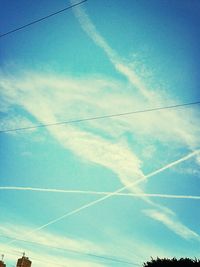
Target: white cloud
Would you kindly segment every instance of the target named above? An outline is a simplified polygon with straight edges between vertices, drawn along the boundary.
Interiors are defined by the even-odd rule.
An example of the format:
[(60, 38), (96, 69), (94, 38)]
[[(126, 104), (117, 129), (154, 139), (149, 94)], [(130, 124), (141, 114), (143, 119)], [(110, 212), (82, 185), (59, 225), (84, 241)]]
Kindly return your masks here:
[[(16, 76), (0, 74), (0, 82), (3, 106), (4, 113), (12, 107), (19, 107), (32, 116), (39, 123), (50, 123), (103, 115), (126, 112), (177, 103), (169, 96), (163, 97), (160, 92), (151, 92), (127, 61), (121, 59), (98, 32), (88, 16), (80, 6), (74, 10), (80, 22), (82, 27), (95, 43), (102, 48), (117, 71), (127, 78), (128, 83), (104, 77), (91, 77), (83, 78), (65, 77), (27, 72)], [(167, 152), (171, 155), (186, 146), (189, 150), (194, 150), (200, 146), (200, 138), (199, 111), (194, 109), (184, 109), (180, 110), (171, 110), (139, 114), (135, 116), (124, 116), (103, 120), (89, 121), (82, 124), (77, 124), (48, 128), (49, 133), (63, 146), (84, 161), (90, 164), (98, 164), (110, 170), (119, 177), (123, 185), (127, 185), (140, 177), (144, 177), (142, 166), (151, 159), (153, 155), (159, 157), (159, 166), (161, 166), (160, 155), (165, 157)], [(149, 200), (144, 194), (142, 198), (156, 209), (143, 211), (146, 215), (163, 224), (176, 234), (187, 239), (192, 238), (199, 239), (199, 235), (180, 222), (173, 212)], [(100, 248), (87, 241), (64, 238), (42, 232), (40, 237), (33, 235), (34, 240), (48, 244), (53, 242), (61, 246), (71, 247), (80, 251), (87, 249), (102, 252)], [(13, 114), (5, 120), (1, 129), (27, 126), (31, 126), (32, 122), (24, 115), (17, 115), (12, 109)], [(97, 265), (86, 262), (70, 261), (70, 259), (61, 259), (65, 265), (97, 267)], [(45, 254), (36, 255), (30, 249), (29, 254), (36, 258), (47, 259), (51, 262), (56, 262), (59, 258)], [(12, 229), (12, 233), (7, 230), (7, 234), (18, 236), (23, 236), (25, 232), (30, 232), (31, 229)], [(135, 193), (143, 193), (139, 186), (130, 189)], [(158, 148), (163, 142), (166, 146), (166, 151), (162, 152)], [(0, 230), (6, 232), (1, 226)], [(149, 247), (144, 250), (148, 251)]]
[[(29, 73), (29, 74), (14, 79), (10, 77), (2, 76), (1, 87), (5, 90), (3, 94), (9, 105), (20, 105), (42, 123), (54, 122), (89, 117), (111, 114), (120, 113), (152, 107), (144, 103), (143, 99), (128, 88), (127, 84), (117, 81), (112, 81), (104, 77), (100, 78), (88, 78), (84, 79), (66, 78), (61, 77)], [(173, 143), (175, 148), (186, 145), (191, 148), (195, 148), (199, 146), (199, 140), (200, 128), (198, 119), (199, 117), (199, 110), (192, 109), (187, 109), (144, 113), (142, 114), (117, 117), (110, 119), (86, 122), (81, 125), (76, 123), (75, 128), (78, 129), (81, 127), (81, 132), (85, 127), (85, 132), (95, 133), (96, 135), (104, 134), (108, 137), (113, 138), (119, 143), (119, 138), (125, 146), (125, 142), (122, 137), (124, 133), (130, 133), (136, 141), (136, 146), (141, 139), (141, 145), (147, 138), (153, 143), (150, 145), (155, 147), (154, 141), (171, 145)], [(155, 106), (162, 106), (164, 101), (161, 99)], [(175, 103), (168, 97), (167, 103)]]
[[(194, 111), (188, 111), (186, 112), (177, 111), (160, 113), (159, 116), (150, 115), (141, 115), (140, 118), (139, 127), (136, 122), (137, 127), (140, 128), (140, 134), (154, 133), (158, 138), (166, 140), (166, 138), (170, 140), (174, 139), (179, 142), (183, 143), (191, 149), (196, 149), (200, 145), (198, 136), (200, 133), (200, 127), (198, 117), (192, 112)], [(143, 103), (145, 102), (149, 103), (155, 107), (160, 105), (163, 106), (167, 104), (170, 99), (161, 97), (161, 94), (149, 90), (148, 86), (146, 86), (130, 65), (128, 61), (126, 62), (120, 58), (117, 54), (109, 45), (101, 34), (100, 34), (82, 6), (78, 6), (74, 11), (74, 13), (83, 29), (93, 41), (97, 45), (102, 48), (113, 65), (117, 71), (124, 75), (131, 84), (138, 89), (138, 90), (143, 97)], [(74, 4), (78, 1), (75, 0), (71, 0), (71, 3)], [(172, 100), (168, 103), (172, 104)], [(144, 104), (140, 105), (144, 108)], [(190, 120), (191, 117), (194, 120)], [(168, 126), (170, 121), (170, 127)], [(131, 126), (135, 128), (132, 124)], [(134, 123), (135, 126), (135, 120)]]
[[(89, 252), (98, 253), (102, 253), (103, 249), (95, 244), (89, 241), (81, 239), (77, 239), (69, 238), (66, 234), (65, 236), (61, 236), (44, 231), (40, 231), (40, 235), (32, 235), (31, 238), (31, 242), (41, 243), (41, 244), (49, 246), (61, 247), (64, 249), (69, 249), (74, 250), (80, 252), (85, 252), (85, 253)], [(30, 232), (31, 228), (20, 225), (16, 225), (10, 224), (6, 223), (8, 224), (1, 225), (0, 228), (0, 234), (3, 235), (11, 237), (11, 239), (23, 239), (24, 237), (24, 233)]]
[[(139, 241), (135, 242), (119, 235), (121, 233), (114, 233), (109, 230), (106, 234), (107, 238), (106, 242), (100, 243), (95, 243), (88, 240), (62, 236), (42, 230), (40, 233), (31, 237), (31, 242), (35, 242), (34, 244), (23, 242), (18, 242), (11, 244), (1, 244), (0, 248), (3, 253), (5, 253), (6, 261), (13, 264), (19, 256), (20, 258), (24, 250), (27, 256), (32, 260), (34, 266), (45, 266), (51, 266), (55, 263), (66, 266), (72, 266), (81, 267), (79, 266), (97, 267), (110, 266), (110, 263), (115, 263), (111, 259), (121, 260), (127, 262), (141, 262), (151, 255), (162, 255), (168, 255), (166, 251), (165, 252), (158, 248), (152, 245), (148, 250), (148, 245), (147, 245)], [(22, 238), (24, 232), (29, 232), (33, 229), (21, 225), (5, 224), (0, 226), (0, 234), (7, 235), (13, 238)], [(63, 252), (49, 248), (48, 246), (59, 247), (67, 250)], [(40, 243), (48, 247), (42, 246), (36, 243)], [(98, 257), (91, 257), (93, 253)], [(70, 252), (70, 250), (75, 252), (76, 250), (77, 253)], [(86, 255), (90, 253), (90, 256)]]
[(198, 234), (190, 229), (186, 226), (181, 223), (176, 217), (175, 214), (170, 214), (170, 215), (165, 212), (152, 209), (148, 210), (145, 210), (143, 211), (145, 214), (153, 219), (158, 221), (165, 225), (168, 228), (174, 232), (178, 235), (186, 239), (196, 239), (200, 242), (200, 238)]
[[(82, 266), (98, 267), (106, 265), (99, 263), (95, 263), (93, 257), (88, 257), (88, 253), (100, 255), (105, 254), (104, 248), (88, 240), (79, 239), (71, 238), (67, 236), (61, 236), (47, 232), (41, 231), (39, 235), (32, 235), (30, 241), (34, 243), (29, 243), (17, 241), (11, 244), (7, 243), (1, 243), (1, 252), (5, 254), (8, 261), (12, 261), (17, 259), (16, 251), (19, 256), (21, 252), (25, 250), (27, 255), (33, 262), (34, 266), (41, 266), (41, 262), (43, 262), (43, 266), (49, 266), (52, 264), (57, 263), (63, 265), (70, 265), (78, 267)], [(30, 231), (31, 228), (19, 225), (5, 224), (0, 226), (0, 235), (8, 236), (14, 239), (23, 239), (24, 233)], [(66, 249), (65, 254), (65, 258), (59, 250), (53, 249), (50, 247), (58, 247), (64, 249)]]
[[(18, 242), (11, 244), (1, 243), (0, 247), (1, 252), (5, 254), (5, 263), (14, 264), (18, 258), (22, 256), (22, 252), (25, 251), (27, 255), (33, 263), (33, 266), (37, 267), (42, 265), (45, 266), (53, 266), (55, 263), (66, 266), (74, 266), (79, 267), (83, 266), (94, 267), (101, 267), (108, 266), (113, 261), (107, 260), (108, 261), (103, 260), (101, 264), (101, 258), (84, 255), (85, 253), (94, 254), (101, 257), (108, 257), (119, 260), (141, 264), (152, 257), (180, 257), (182, 254), (178, 251), (172, 251), (160, 248), (160, 247), (152, 242), (143, 242), (134, 238), (135, 237), (130, 238), (123, 235), (123, 237), (120, 232), (117, 232), (113, 229), (104, 229), (107, 237), (106, 243), (95, 243), (88, 240), (74, 238), (66, 236), (54, 234), (43, 230), (39, 234), (31, 236), (31, 242), (40, 243), (47, 246), (48, 247), (23, 242)], [(0, 234), (7, 235), (12, 237), (21, 239), (24, 232), (31, 231), (31, 228), (20, 225), (5, 224), (0, 226)], [(60, 247), (67, 250), (64, 253), (61, 251), (48, 248), (49, 246)], [(183, 251), (185, 255), (190, 255), (190, 251)], [(75, 250), (77, 253), (69, 252)]]
[[(133, 127), (135, 133), (141, 135), (139, 136), (148, 134), (151, 136), (155, 136), (163, 142), (175, 142), (177, 146), (184, 145), (193, 150), (198, 149), (200, 144), (199, 141), (200, 127), (198, 119), (198, 113), (195, 114), (193, 110), (188, 112), (177, 110), (179, 111), (158, 112), (161, 114), (151, 114), (147, 116), (145, 114), (140, 116), (139, 127), (136, 120)], [(82, 7), (78, 7), (74, 12), (79, 21), (81, 26), (84, 30), (95, 43), (102, 48), (117, 71), (124, 75), (134, 87), (136, 87), (146, 100), (155, 106), (159, 105), (163, 106), (167, 103), (166, 99), (162, 99), (159, 93), (156, 94), (149, 91), (147, 86), (142, 82), (136, 72), (120, 59), (116, 52), (109, 46), (105, 40), (96, 29), (94, 25)], [(181, 223), (177, 219), (171, 218), (171, 214), (169, 215), (164, 208), (160, 206), (162, 212), (156, 210), (155, 213), (150, 213), (149, 216), (165, 224), (170, 229), (179, 235), (185, 238), (195, 238), (199, 239), (199, 236)], [(72, 4), (77, 0), (71, 0)], [(157, 206), (152, 201), (151, 204)]]
[[(10, 131), (7, 133), (12, 134), (16, 134), (16, 132), (11, 129), (13, 129), (27, 127), (32, 127), (34, 125), (29, 119), (24, 117), (25, 116), (18, 115), (14, 115), (16, 116), (10, 115), (12, 116), (7, 116), (1, 120), (0, 125), (1, 132), (2, 131), (6, 130), (12, 130)], [(28, 133), (31, 133), (37, 129), (30, 129)]]
[[(35, 74), (27, 72), (15, 78), (1, 74), (2, 97), (6, 107), (19, 106), (34, 117), (40, 123), (50, 123), (88, 117), (101, 115), (127, 112), (140, 109), (163, 106), (167, 103), (173, 104), (176, 102), (166, 95), (164, 99), (159, 92), (155, 92), (149, 91), (147, 87), (140, 79), (133, 69), (124, 61), (122, 61), (115, 51), (108, 45), (106, 41), (98, 32), (87, 14), (81, 7), (77, 7), (74, 11), (83, 28), (96, 44), (102, 48), (118, 72), (124, 75), (132, 86), (138, 89), (139, 94), (125, 83), (103, 77), (91, 77), (75, 79), (69, 77), (65, 78), (54, 75), (49, 75)], [(81, 124), (52, 127), (48, 128), (50, 134), (63, 146), (71, 151), (85, 161), (89, 163), (101, 165), (109, 169), (116, 174), (125, 186), (139, 177), (144, 177), (142, 169), (142, 162), (138, 154), (142, 157), (142, 153), (136, 151), (139, 146), (144, 152), (147, 142), (151, 141), (151, 148), (146, 155), (143, 153), (144, 160), (152, 157), (152, 154), (160, 156), (160, 153), (166, 157), (166, 150), (164, 155), (158, 150), (159, 144), (165, 144), (170, 155), (186, 145), (190, 149), (195, 150), (200, 144), (199, 137), (200, 133), (199, 116), (199, 111), (191, 109), (183, 109), (181, 110), (171, 110), (139, 114), (138, 116), (123, 116), (105, 120), (88, 121)], [(138, 186), (131, 189), (133, 192), (142, 193), (141, 189)], [(123, 136), (127, 134), (135, 141), (130, 143), (128, 139)], [(160, 206), (145, 198), (149, 204), (159, 207)], [(11, 119), (7, 122), (7, 126), (14, 123), (15, 119)], [(178, 234), (175, 228), (169, 228)]]
[(35, 251), (32, 249), (25, 246), (20, 246), (11, 248), (5, 245), (0, 245), (1, 250), (5, 253), (6, 257), (4, 261), (6, 263), (12, 264), (16, 264), (18, 258), (21, 258), (23, 250), (26, 249), (26, 254), (32, 262), (32, 265), (35, 267), (43, 266), (46, 267), (61, 266), (65, 266), (86, 267), (103, 267), (108, 266), (103, 263), (93, 260), (95, 259), (87, 260), (89, 259), (82, 260), (74, 259), (70, 256), (64, 256), (54, 253), (53, 254), (51, 249), (47, 252), (43, 251), (45, 250), (39, 251)]
[[(81, 159), (89, 163), (101, 165), (109, 169), (117, 175), (121, 179), (122, 184), (127, 185), (139, 177), (143, 177), (142, 162), (139, 158), (138, 153), (134, 153), (134, 147), (140, 147), (151, 139), (151, 149), (155, 156), (158, 151), (156, 144), (164, 142), (168, 150), (172, 153), (186, 144), (192, 147), (199, 145), (199, 126), (197, 122), (198, 116), (198, 112), (181, 110), (183, 111), (167, 111), (144, 114), (136, 116), (123, 116), (105, 120), (88, 121), (81, 124), (74, 124), (47, 128), (49, 132), (61, 145), (70, 150)], [(0, 83), (4, 100), (9, 107), (18, 106), (30, 114), (39, 123), (48, 123), (88, 117), (116, 113), (134, 110), (143, 107), (141, 97), (134, 94), (125, 83), (120, 82), (103, 77), (78, 79), (72, 78), (65, 78), (54, 75), (45, 75), (29, 73), (14, 77), (2, 75)], [(136, 141), (133, 145), (124, 137), (124, 133), (128, 134)], [(136, 186), (130, 190), (135, 193), (142, 193), (140, 187)], [(159, 205), (152, 202), (145, 197), (144, 200), (153, 205), (158, 207)], [(162, 165), (160, 161), (158, 166)]]
[[(74, 13), (78, 20), (79, 20), (80, 24), (83, 29), (94, 42), (95, 43), (104, 50), (108, 58), (114, 66), (116, 70), (128, 78), (129, 81), (140, 90), (140, 91), (145, 97), (150, 98), (152, 94), (148, 91), (146, 87), (132, 69), (128, 67), (128, 65), (123, 62), (122, 61), (117, 54), (109, 45), (104, 38), (97, 30), (95, 26), (92, 22), (87, 14), (84, 10), (83, 8), (78, 6), (75, 10), (74, 8)], [(71, 0), (72, 5), (78, 2), (75, 0)]]
[[(86, 80), (58, 79), (54, 76), (50, 81), (49, 77), (34, 76), (30, 74), (30, 83), (28, 76), (23, 80), (13, 81), (13, 92), (12, 89), (11, 80), (1, 85), (9, 84), (5, 94), (9, 102), (15, 101), (15, 105), (19, 105), (33, 116), (41, 123), (52, 122), (56, 122), (62, 119), (63, 121), (64, 114), (68, 114), (69, 119), (79, 118), (83, 116), (92, 116), (88, 114), (100, 114), (104, 108), (108, 110), (111, 102), (116, 104), (120, 99), (120, 94), (116, 92), (117, 98), (112, 94), (120, 87), (116, 83), (104, 80), (95, 80), (90, 81)], [(99, 164), (124, 177), (124, 179), (134, 179), (142, 175), (141, 169), (141, 162), (125, 142), (118, 143), (118, 140), (110, 140), (101, 136), (101, 134), (94, 133), (90, 123), (86, 123), (86, 130), (80, 124), (55, 127), (49, 127), (48, 130), (61, 144), (83, 159), (91, 163)], [(110, 131), (114, 132), (114, 126), (118, 124), (111, 119), (110, 127)], [(124, 99), (125, 102), (130, 102), (128, 94)], [(101, 90), (108, 88), (101, 98)], [(98, 127), (103, 124), (99, 120)], [(111, 101), (108, 103), (107, 101), (109, 97)], [(107, 133), (103, 128), (103, 133)], [(84, 94), (81, 93), (83, 89)], [(103, 98), (107, 99), (105, 102)], [(20, 88), (18, 93), (18, 88)]]

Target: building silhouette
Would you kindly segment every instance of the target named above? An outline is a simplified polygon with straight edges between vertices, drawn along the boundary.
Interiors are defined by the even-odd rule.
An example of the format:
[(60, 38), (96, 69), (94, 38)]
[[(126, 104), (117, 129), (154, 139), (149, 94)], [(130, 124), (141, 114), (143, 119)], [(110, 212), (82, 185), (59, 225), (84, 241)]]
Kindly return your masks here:
[(2, 253), (0, 263), (0, 267), (6, 267), (6, 264), (3, 262), (4, 256)]
[(0, 267), (6, 267), (6, 265), (1, 259), (0, 262)]
[(30, 261), (28, 257), (25, 257), (25, 252), (22, 257), (23, 258), (18, 259), (16, 267), (31, 267), (32, 262)]

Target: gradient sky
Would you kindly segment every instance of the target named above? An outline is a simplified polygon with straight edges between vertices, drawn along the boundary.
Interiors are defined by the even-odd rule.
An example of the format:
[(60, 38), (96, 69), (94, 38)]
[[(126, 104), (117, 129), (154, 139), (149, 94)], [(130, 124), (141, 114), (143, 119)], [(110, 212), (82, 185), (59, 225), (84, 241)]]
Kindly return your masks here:
[[(0, 134), (1, 149), (0, 196), (0, 254), (4, 254), (8, 267), (13, 266), (24, 250), (33, 262), (33, 266), (69, 266), (78, 267), (131, 266), (131, 262), (137, 265), (155, 256), (166, 257), (198, 257), (200, 252), (200, 232), (199, 227), (200, 215), (199, 200), (191, 197), (199, 195), (200, 178), (200, 140), (199, 105), (170, 110), (166, 110), (104, 119), (44, 128)], [(200, 4), (198, 0), (139, 0), (120, 1), (116, 0), (89, 0), (83, 4), (56, 16), (0, 39), (1, 130), (11, 129), (36, 125), (146, 109), (183, 103), (199, 101), (199, 80)], [(0, 3), (1, 33), (5, 32), (78, 2), (74, 0), (68, 1), (4, 1)], [(133, 195), (114, 195), (81, 210), (77, 209), (104, 196), (94, 192), (113, 192), (132, 183), (136, 184), (122, 191)], [(51, 189), (46, 191), (33, 191), (34, 188)], [(54, 246), (67, 249), (63, 251), (48, 246)], [(30, 242), (23, 242), (15, 239), (22, 239)], [(153, 197), (147, 194), (160, 194)], [(66, 214), (78, 210), (69, 216)], [(87, 254), (94, 254), (101, 257), (96, 257)]]

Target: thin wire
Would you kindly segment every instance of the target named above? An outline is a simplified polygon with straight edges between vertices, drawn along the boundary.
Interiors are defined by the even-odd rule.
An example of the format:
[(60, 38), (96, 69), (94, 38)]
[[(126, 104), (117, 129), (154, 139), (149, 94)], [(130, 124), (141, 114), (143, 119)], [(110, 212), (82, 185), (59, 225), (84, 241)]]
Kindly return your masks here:
[[(135, 181), (128, 184), (107, 195), (90, 202), (79, 207), (69, 212), (65, 213), (65, 214), (50, 221), (40, 226), (25, 234), (25, 237), (29, 236), (49, 226), (58, 222), (59, 221), (63, 220), (63, 219), (78, 213), (81, 211), (86, 209), (99, 203), (104, 201), (125, 190), (126, 189), (130, 188), (137, 185), (146, 180), (156, 175), (181, 163), (199, 154), (200, 153), (200, 149), (197, 150), (192, 152), (183, 157), (168, 164), (148, 174), (143, 176)], [(12, 240), (5, 244), (8, 244), (6, 245), (16, 242), (16, 240)]]
[[(31, 257), (30, 256), (31, 259), (29, 260), (34, 260), (39, 261), (44, 263), (53, 264), (55, 266), (59, 266), (66, 267), (66, 265), (62, 265), (54, 262), (51, 262), (35, 258)], [(5, 251), (6, 254), (19, 256), (19, 253), (21, 256), (21, 252), (19, 251), (14, 250), (17, 252), (14, 253), (13, 251), (12, 253), (8, 251)], [(13, 264), (12, 267), (15, 267)]]
[(46, 16), (39, 19), (33, 21), (20, 27), (14, 29), (0, 35), (0, 39), (1, 38), (7, 35), (11, 34), (15, 32), (23, 29), (37, 23), (47, 19), (51, 17), (66, 11), (67, 10), (68, 10), (81, 4), (82, 4), (88, 0), (84, 0), (80, 2), (69, 6), (56, 12), (50, 14)]
[(125, 116), (130, 115), (143, 113), (159, 111), (160, 110), (173, 109), (187, 106), (196, 105), (200, 104), (200, 101), (196, 101), (198, 102), (193, 102), (180, 104), (167, 106), (154, 108), (149, 109), (139, 110), (122, 113), (113, 114), (101, 116), (91, 117), (87, 118), (64, 121), (60, 122), (52, 123), (41, 124), (33, 126), (23, 127), (11, 129), (0, 130), (0, 134), (3, 133), (19, 131), (25, 130), (29, 130), (38, 128), (42, 128), (55, 126), (67, 124), (78, 123), (86, 121), (89, 121), (103, 119), (115, 117)]
[[(116, 194), (121, 192), (126, 189), (137, 185), (153, 176), (154, 176), (166, 170), (175, 166), (180, 163), (185, 161), (199, 154), (200, 153), (200, 149), (199, 149), (189, 154), (162, 167), (148, 174), (129, 184), (124, 186), (109, 194), (94, 201), (92, 201), (88, 203), (61, 216), (57, 218), (52, 220), (45, 224), (36, 228), (32, 231), (25, 234), (25, 237), (27, 237), (34, 233), (35, 233), (42, 229), (46, 228), (46, 227), (55, 223), (65, 218), (77, 213), (81, 211), (97, 204), (109, 198), (110, 198)], [(6, 243), (6, 245), (8, 245), (18, 241), (15, 239), (12, 240)]]
[[(45, 244), (38, 242), (25, 240), (23, 239), (19, 239), (15, 238), (14, 240), (26, 243), (39, 245), (42, 246), (47, 247), (53, 249), (64, 251), (65, 251), (81, 255), (85, 255), (86, 256), (98, 258), (111, 261), (123, 263), (134, 265), (141, 265), (138, 263), (133, 262), (122, 260), (124, 259), (115, 258), (112, 256), (105, 256), (92, 253), (83, 252), (71, 249), (62, 248), (57, 246), (53, 246)], [(12, 237), (4, 235), (0, 235), (0, 237), (9, 239), (13, 239)]]

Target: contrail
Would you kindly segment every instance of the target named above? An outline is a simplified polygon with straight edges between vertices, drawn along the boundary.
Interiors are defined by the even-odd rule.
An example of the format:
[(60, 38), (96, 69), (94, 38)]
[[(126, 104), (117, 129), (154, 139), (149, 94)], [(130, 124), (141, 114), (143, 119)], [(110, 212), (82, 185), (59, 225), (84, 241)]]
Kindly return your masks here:
[[(25, 187), (15, 187), (11, 186), (13, 187), (0, 187), (0, 190), (7, 190), (26, 191), (34, 191), (41, 192), (60, 193), (74, 194), (93, 195), (109, 195), (113, 192), (96, 191), (82, 190), (73, 190), (57, 189), (45, 188)], [(117, 193), (113, 196), (118, 196), (137, 197), (148, 197), (159, 198), (178, 199), (189, 199), (200, 200), (200, 196), (189, 195), (165, 194), (147, 193)]]
[[(66, 213), (63, 215), (55, 219), (54, 219), (43, 225), (38, 227), (31, 231), (26, 234), (25, 233), (25, 237), (29, 236), (34, 233), (47, 227), (48, 226), (53, 224), (61, 220), (77, 213), (85, 209), (95, 205), (123, 191), (124, 190), (139, 184), (140, 183), (155, 175), (164, 171), (174, 166), (191, 158), (200, 153), (200, 150), (195, 150), (197, 151), (192, 152), (185, 156), (175, 161), (170, 163), (159, 169), (133, 182), (128, 184), (129, 185), (124, 186), (113, 192), (98, 199), (81, 206), (81, 207), (78, 208)], [(6, 244), (10, 244), (18, 241), (15, 239), (10, 241)]]

